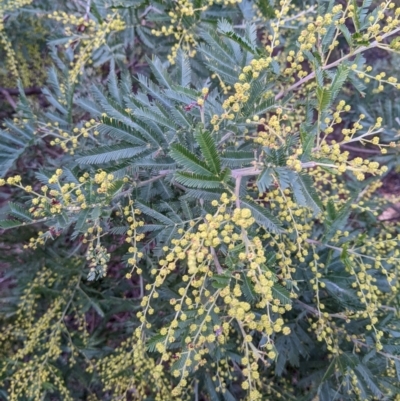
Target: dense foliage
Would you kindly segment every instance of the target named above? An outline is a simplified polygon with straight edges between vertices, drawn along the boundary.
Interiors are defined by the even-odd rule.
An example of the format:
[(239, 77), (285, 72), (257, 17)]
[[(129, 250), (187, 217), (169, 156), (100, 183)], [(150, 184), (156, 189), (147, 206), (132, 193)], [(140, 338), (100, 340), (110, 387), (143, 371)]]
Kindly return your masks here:
[(399, 95), (400, 8), (393, 1), (351, 0), (338, 1), (242, 0), (87, 0), (83, 1), (3, 0), (0, 5), (0, 101), (1, 105), (0, 160), (2, 228), (1, 269), (0, 398), (6, 400), (300, 400), (400, 400), (399, 222), (383, 213), (400, 199), (385, 188), (398, 169), (400, 116)]

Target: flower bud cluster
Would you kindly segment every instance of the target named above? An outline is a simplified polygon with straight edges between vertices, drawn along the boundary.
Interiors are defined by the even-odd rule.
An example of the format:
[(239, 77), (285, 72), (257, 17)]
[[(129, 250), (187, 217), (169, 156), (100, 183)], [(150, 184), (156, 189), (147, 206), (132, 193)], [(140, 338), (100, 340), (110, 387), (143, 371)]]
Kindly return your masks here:
[(178, 0), (175, 2), (171, 2), (171, 8), (167, 9), (167, 14), (170, 19), (170, 25), (162, 25), (159, 29), (153, 28), (150, 32), (157, 37), (164, 36), (173, 36), (177, 42), (172, 45), (170, 52), (168, 56), (168, 61), (173, 65), (175, 62), (178, 51), (181, 49), (187, 53), (190, 57), (194, 57), (196, 54), (196, 47), (198, 43), (196, 39), (196, 30), (198, 23), (198, 18), (202, 12), (206, 11), (215, 4), (222, 4), (226, 6), (233, 5), (240, 3), (243, 0), (209, 0), (199, 8), (195, 8), (194, 0)]
[(127, 265), (131, 268), (130, 272), (126, 273), (126, 278), (129, 279), (131, 278), (134, 271), (138, 274), (142, 274), (142, 268), (138, 267), (138, 263), (144, 255), (142, 251), (139, 252), (138, 243), (145, 238), (145, 233), (139, 233), (140, 227), (144, 227), (144, 221), (138, 219), (142, 212), (138, 209), (133, 208), (134, 203), (132, 199), (129, 199), (128, 205), (124, 207), (123, 211), (123, 215), (129, 227), (126, 234), (125, 242), (129, 244), (129, 247), (127, 257)]
[[(151, 316), (155, 313), (151, 302), (159, 297), (159, 289), (168, 277), (178, 269), (184, 268), (182, 279), (183, 285), (178, 290), (179, 298), (172, 298), (169, 303), (173, 311), (173, 318), (168, 324), (164, 324), (160, 331), (161, 340), (155, 346), (164, 363), (172, 359), (168, 350), (170, 346), (178, 341), (177, 331), (186, 327), (190, 330), (188, 336), (183, 339), (184, 347), (177, 357), (182, 360), (181, 368), (172, 373), (181, 379), (175, 390), (176, 394), (186, 385), (189, 372), (202, 366), (209, 348), (206, 344), (224, 344), (231, 334), (229, 321), (234, 320), (241, 328), (245, 344), (252, 343), (252, 335), (246, 334), (254, 331), (262, 333), (267, 337), (267, 343), (272, 344), (274, 333), (282, 333), (287, 336), (290, 332), (281, 315), (292, 308), (290, 302), (283, 302), (274, 295), (274, 287), (279, 277), (265, 265), (266, 259), (261, 238), (247, 235), (255, 224), (255, 220), (250, 209), (236, 207), (236, 197), (223, 194), (219, 201), (215, 200), (210, 203), (216, 210), (214, 214), (207, 214), (199, 220), (193, 221), (188, 230), (180, 229), (181, 238), (172, 240), (173, 248), (164, 247), (165, 256), (159, 262), (160, 267), (151, 271), (155, 278), (153, 284), (147, 284), (146, 289), (150, 293), (141, 299), (144, 310), (136, 315), (142, 323), (142, 330), (152, 327)], [(226, 248), (232, 252), (231, 257), (237, 259), (235, 271), (224, 274), (226, 267), (219, 251)], [(244, 281), (253, 288), (255, 306), (263, 312), (258, 316), (251, 311), (251, 303), (244, 297), (243, 290)], [(216, 281), (225, 283), (215, 288), (212, 284)], [(257, 373), (249, 375), (251, 380), (255, 380)]]
[(100, 133), (97, 130), (99, 123), (92, 119), (86, 122), (80, 128), (76, 127), (70, 132), (67, 130), (60, 127), (58, 122), (50, 123), (52, 122), (47, 123), (46, 126), (41, 127), (38, 129), (38, 133), (44, 133), (43, 137), (48, 135), (54, 138), (50, 142), (50, 146), (60, 146), (63, 151), (72, 155), (74, 155), (75, 151), (81, 144), (79, 141), (80, 138), (90, 138), (94, 139)]
[[(25, 290), (16, 314), (16, 321), (4, 328), (6, 335), (0, 335), (0, 342), (2, 350), (7, 341), (12, 340), (21, 344), (17, 349), (10, 349), (8, 356), (9, 364), (3, 364), (0, 369), (2, 375), (6, 374), (9, 382), (9, 400), (17, 401), (24, 397), (31, 399), (41, 399), (46, 390), (46, 384), (51, 382), (54, 390), (58, 392), (63, 400), (72, 401), (73, 399), (68, 388), (63, 380), (59, 376), (54, 366), (63, 354), (64, 361), (68, 363), (70, 369), (73, 358), (72, 352), (66, 351), (63, 341), (63, 335), (67, 329), (63, 321), (64, 316), (69, 306), (69, 299), (74, 296), (74, 292), (71, 288), (77, 287), (76, 275), (72, 280), (64, 283), (63, 290), (57, 291), (58, 295), (47, 304), (43, 311), (43, 304), (39, 302), (40, 296), (40, 291), (52, 289), (56, 293), (53, 288), (55, 282), (59, 280), (58, 274), (47, 268), (42, 268)], [(77, 330), (81, 330), (82, 326), (78, 326)], [(73, 348), (72, 342), (68, 345)]]
[(66, 36), (71, 38), (64, 45), (66, 49), (70, 48), (79, 49), (74, 56), (74, 60), (71, 64), (72, 69), (69, 78), (71, 83), (74, 84), (78, 82), (79, 76), (83, 74), (83, 69), (85, 65), (93, 63), (93, 52), (106, 44), (109, 34), (113, 32), (123, 31), (125, 28), (125, 23), (117, 13), (107, 15), (101, 22), (90, 19), (86, 16), (77, 16), (73, 14), (69, 14), (63, 11), (55, 11), (48, 17), (62, 23), (65, 27), (64, 32)]

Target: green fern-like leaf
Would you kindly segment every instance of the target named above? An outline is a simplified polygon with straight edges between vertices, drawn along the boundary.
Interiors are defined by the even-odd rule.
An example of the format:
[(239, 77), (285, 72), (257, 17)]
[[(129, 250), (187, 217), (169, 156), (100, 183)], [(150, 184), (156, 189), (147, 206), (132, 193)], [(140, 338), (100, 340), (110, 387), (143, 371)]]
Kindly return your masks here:
[(290, 303), (291, 305), (292, 301), (290, 297), (290, 292), (284, 287), (278, 283), (274, 283), (272, 290), (273, 296), (280, 300), (281, 304), (285, 305)]
[(219, 175), (221, 171), (221, 162), (214, 139), (208, 131), (199, 130), (196, 134), (195, 137), (199, 145), (206, 162), (211, 171), (216, 175)]
[(171, 146), (171, 150), (170, 155), (180, 164), (185, 168), (196, 174), (213, 176), (213, 172), (210, 168), (205, 162), (201, 160), (193, 153), (188, 150), (180, 144), (175, 144)]
[(198, 189), (204, 189), (221, 188), (221, 179), (218, 177), (208, 175), (204, 175), (182, 172), (177, 172), (175, 175), (175, 180), (185, 186)]
[(248, 151), (227, 151), (223, 153), (221, 157), (221, 164), (230, 168), (237, 167), (242, 167), (250, 164), (250, 163), (254, 161), (254, 152)]
[(273, 215), (268, 212), (268, 210), (262, 207), (255, 202), (250, 200), (242, 200), (241, 198), (240, 202), (242, 207), (246, 207), (250, 209), (257, 223), (268, 231), (278, 232), (276, 233), (282, 232), (281, 224)]
[(145, 214), (162, 223), (166, 225), (167, 226), (171, 226), (171, 225), (175, 226), (175, 222), (169, 218), (158, 212), (142, 201), (136, 200), (135, 202), (135, 206)]
[(333, 94), (332, 91), (324, 88), (318, 87), (317, 89), (318, 109), (321, 112), (325, 111), (329, 106), (331, 102)]
[(103, 164), (112, 161), (117, 161), (123, 159), (129, 159), (144, 153), (149, 148), (146, 146), (138, 146), (134, 147), (127, 145), (122, 144), (122, 145), (107, 146), (98, 148), (90, 151), (85, 155), (77, 158), (77, 163), (84, 164)]
[(21, 205), (19, 204), (10, 202), (9, 205), (10, 210), (11, 210), (10, 214), (11, 214), (17, 218), (22, 220), (25, 222), (32, 222), (34, 219), (33, 215)]
[(331, 85), (331, 89), (332, 93), (330, 102), (334, 101), (346, 81), (349, 74), (349, 68), (345, 65), (340, 65), (338, 68), (334, 78)]
[(234, 31), (233, 27), (230, 23), (225, 20), (220, 20), (218, 23), (218, 30), (222, 35), (227, 37), (237, 43), (245, 50), (253, 54), (261, 55), (261, 52), (254, 42), (249, 41), (248, 38), (239, 35)]
[(294, 195), (299, 205), (307, 207), (314, 211), (314, 215), (318, 215), (323, 209), (323, 205), (313, 185), (312, 179), (309, 175), (305, 174), (298, 174), (296, 180), (292, 184)]
[(18, 220), (13, 220), (9, 219), (7, 220), (0, 220), (0, 228), (5, 229), (15, 228), (18, 227), (26, 225), (26, 222), (22, 222)]
[(107, 134), (111, 136), (117, 140), (121, 140), (129, 142), (138, 145), (143, 145), (147, 144), (147, 142), (140, 133), (139, 133), (131, 127), (127, 125), (120, 121), (106, 117), (103, 117), (102, 120), (103, 124), (100, 124), (97, 129), (101, 134)]
[(8, 120), (5, 120), (4, 124), (8, 130), (0, 130), (0, 177), (4, 177), (10, 169), (19, 158), (29, 147), (33, 142), (34, 138), (33, 129), (28, 123), (25, 127), (20, 127)]

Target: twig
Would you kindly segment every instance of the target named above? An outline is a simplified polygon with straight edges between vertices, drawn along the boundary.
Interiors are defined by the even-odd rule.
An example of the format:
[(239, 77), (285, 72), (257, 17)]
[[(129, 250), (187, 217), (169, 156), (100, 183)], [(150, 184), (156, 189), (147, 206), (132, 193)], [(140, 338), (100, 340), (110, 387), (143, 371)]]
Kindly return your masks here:
[(386, 310), (398, 313), (399, 312), (399, 308), (398, 310), (397, 308), (384, 305), (379, 306), (380, 309)]
[(242, 175), (241, 177), (240, 175), (236, 177), (235, 189), (236, 205), (237, 208), (240, 208), (240, 188)]
[(86, 8), (85, 19), (88, 19), (89, 17), (91, 5), (91, 0), (87, 0)]
[(139, 18), (143, 18), (144, 17), (151, 11), (153, 11), (159, 14), (162, 14), (162, 11), (153, 6), (152, 7), (151, 5), (147, 7), (144, 11), (139, 17)]
[(216, 268), (218, 274), (222, 274), (223, 273), (223, 269), (219, 261), (215, 251), (214, 247), (210, 247), (211, 254), (213, 257), (213, 258)]
[[(231, 172), (231, 176), (236, 179), (247, 176), (252, 176), (259, 175), (262, 171), (258, 169), (255, 167), (247, 167), (249, 168), (244, 168), (233, 170)], [(240, 185), (240, 179), (239, 181), (239, 187)], [(236, 188), (235, 190), (235, 195), (236, 193)], [(238, 183), (238, 181), (235, 182)]]
[(201, 121), (203, 125), (204, 128), (205, 126), (205, 120), (204, 107), (202, 106), (199, 107), (200, 111), (200, 115)]
[[(242, 175), (238, 175), (236, 178), (235, 189), (235, 198), (236, 209), (240, 209), (241, 204), (240, 199), (240, 188)], [(249, 247), (249, 240), (247, 234), (247, 232), (242, 226), (241, 231), (242, 237), (245, 244), (246, 254), (248, 253)]]
[[(311, 313), (315, 315), (320, 315), (320, 312), (315, 308), (311, 306), (306, 304), (299, 300), (296, 300), (296, 304), (297, 303), (303, 307), (305, 309)], [(333, 314), (329, 314), (330, 317), (333, 317), (348, 321), (349, 319), (349, 317), (341, 313), (335, 313)]]
[[(395, 360), (400, 361), (400, 357), (395, 355), (393, 355), (377, 350), (376, 351), (377, 353), (383, 355), (381, 356), (385, 356), (386, 358)], [(360, 346), (367, 348), (371, 348), (373, 347), (360, 341), (355, 339), (352, 339), (353, 343)]]
[(293, 16), (283, 20), (281, 22), (282, 25), (286, 23), (296, 19), (306, 14), (311, 12), (312, 13), (314, 12), (315, 6), (312, 6), (306, 10), (303, 11)]
[(187, 188), (180, 184), (175, 181), (173, 181), (172, 184), (178, 188), (184, 191), (187, 191)]
[(159, 175), (144, 181), (139, 182), (136, 186), (136, 188), (145, 186), (146, 185), (153, 182), (158, 180), (168, 175), (169, 173), (170, 172), (165, 172)]
[(352, 151), (357, 152), (369, 154), (381, 154), (381, 151), (372, 149), (360, 148), (355, 147), (344, 144), (345, 145), (341, 145), (341, 146), (343, 149)]
[(144, 296), (144, 285), (143, 276), (141, 275), (139, 275), (140, 289), (140, 294), (139, 296), (141, 300)]
[(0, 91), (4, 96), (8, 102), (12, 107), (15, 111), (17, 109), (17, 105), (13, 99), (8, 92), (4, 89), (0, 88)]
[[(27, 88), (23, 88), (25, 95), (35, 95), (40, 94), (42, 93), (42, 89), (38, 87), (31, 87)], [(20, 92), (18, 88), (10, 88), (0, 87), (0, 92), (4, 94), (3, 90), (4, 91), (6, 91), (9, 95), (16, 96), (20, 94)]]
[[(306, 239), (305, 242), (306, 242), (313, 245), (325, 246), (325, 247), (338, 251), (342, 253), (343, 251), (343, 249), (339, 247), (337, 247), (323, 243), (319, 241), (310, 239)], [(368, 259), (372, 260), (376, 260), (376, 258), (374, 257), (363, 254), (358, 253), (350, 249), (347, 249), (346, 251), (351, 254), (357, 256)], [(383, 260), (387, 259), (385, 258), (386, 259), (381, 259)]]
[[(243, 177), (250, 176), (254, 176), (258, 175), (262, 173), (262, 170), (259, 169), (254, 166), (253, 167), (249, 167), (237, 169), (231, 171), (231, 176), (236, 179)], [(302, 163), (301, 166), (303, 168), (311, 168), (316, 167), (320, 165), (324, 166), (325, 165), (320, 163), (314, 162), (310, 162)], [(240, 186), (240, 181), (239, 184)]]
[(218, 143), (218, 147), (219, 146), (232, 136), (233, 134), (232, 132), (228, 132), (228, 133), (224, 135)]
[[(371, 49), (378, 46), (381, 42), (375, 41), (370, 44), (371, 45), (361, 47), (356, 50), (352, 53), (350, 53), (331, 63), (325, 66), (321, 67), (323, 70), (327, 70), (337, 66), (347, 59), (357, 55), (358, 54)], [(314, 78), (317, 73), (313, 72), (301, 79), (287, 89), (281, 91), (275, 96), (275, 100), (279, 100), (283, 97), (285, 93), (289, 92), (295, 89)], [(382, 39), (389, 37), (399, 32), (400, 32), (400, 27), (384, 35), (382, 35)]]

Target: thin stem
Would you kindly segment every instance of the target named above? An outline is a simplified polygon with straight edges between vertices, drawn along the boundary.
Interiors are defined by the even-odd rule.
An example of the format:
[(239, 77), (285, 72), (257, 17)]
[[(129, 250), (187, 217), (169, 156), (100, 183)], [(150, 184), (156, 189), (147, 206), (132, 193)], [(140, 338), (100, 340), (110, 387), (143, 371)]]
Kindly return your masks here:
[(233, 134), (232, 132), (228, 132), (228, 133), (224, 135), (218, 143), (218, 147), (219, 146), (231, 137)]
[(341, 146), (343, 149), (357, 152), (369, 154), (381, 154), (381, 151), (379, 150), (370, 149), (353, 147), (354, 146), (349, 146), (345, 144)]
[[(317, 316), (318, 316), (322, 313), (320, 311), (313, 307), (302, 302), (303, 301), (296, 300), (296, 303), (300, 305), (306, 310), (311, 313)], [(336, 313), (332, 314), (329, 314), (330, 317), (335, 317), (344, 320), (349, 320), (349, 317), (341, 313)]]
[(139, 182), (136, 187), (136, 188), (145, 186), (150, 183), (154, 182), (162, 178), (163, 178), (169, 174), (169, 172), (165, 172), (159, 175), (144, 181)]
[[(377, 353), (381, 355), (386, 357), (386, 358), (395, 360), (400, 361), (400, 357), (393, 355), (380, 351), (376, 350)], [(369, 348), (371, 348), (371, 346), (362, 342), (358, 340), (352, 339), (353, 343), (362, 347)]]
[(223, 269), (219, 261), (215, 251), (214, 247), (210, 247), (211, 254), (213, 257), (213, 258), (216, 268), (218, 274), (222, 274), (223, 273)]
[[(321, 67), (323, 70), (327, 70), (337, 66), (347, 59), (365, 51), (379, 46), (381, 43), (377, 41), (373, 41), (370, 45), (361, 47), (356, 50), (352, 53), (350, 53), (331, 63), (325, 66)], [(286, 91), (283, 90), (275, 96), (275, 100), (281, 99), (284, 95), (286, 93), (298, 88), (305, 83), (309, 81), (315, 77), (315, 72), (313, 72), (301, 79), (294, 84), (289, 87)], [(382, 39), (389, 37), (399, 32), (400, 32), (400, 27), (384, 35), (382, 35)]]
[(236, 179), (235, 195), (239, 192), (238, 188), (240, 188), (240, 180), (237, 179), (243, 177), (248, 176), (252, 176), (259, 175), (262, 171), (258, 169), (255, 167), (247, 167), (249, 168), (244, 168), (233, 170), (231, 172), (232, 177)]
[(17, 105), (13, 99), (10, 94), (6, 89), (0, 88), (0, 93), (2, 93), (3, 94), (5, 98), (14, 110), (18, 109), (17, 108)]
[(242, 175), (241, 177), (240, 175), (236, 177), (235, 192), (234, 191), (236, 199), (236, 201), (235, 199), (237, 209), (238, 208), (240, 208), (240, 188)]
[(86, 10), (85, 17), (87, 19), (89, 19), (90, 10), (91, 6), (91, 0), (87, 0), (86, 6)]
[[(342, 253), (343, 251), (343, 249), (339, 247), (337, 247), (323, 243), (319, 241), (310, 239), (306, 239), (305, 241), (310, 244), (324, 246), (331, 249), (338, 251)], [(374, 257), (363, 254), (358, 253), (354, 251), (351, 249), (347, 249), (347, 252), (350, 254), (360, 257), (376, 261), (376, 258)], [(382, 260), (386, 260), (390, 258), (382, 258)]]
[(315, 6), (312, 6), (306, 10), (303, 11), (293, 16), (283, 20), (281, 22), (282, 25), (286, 23), (296, 19), (308, 13), (313, 13), (315, 8)]
[(200, 115), (201, 121), (203, 125), (204, 128), (205, 126), (205, 121), (204, 106), (201, 106), (199, 107), (200, 111)]

